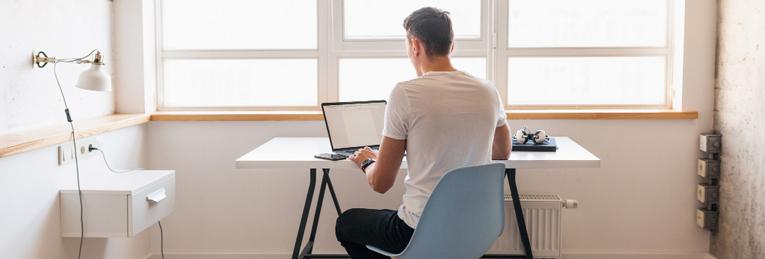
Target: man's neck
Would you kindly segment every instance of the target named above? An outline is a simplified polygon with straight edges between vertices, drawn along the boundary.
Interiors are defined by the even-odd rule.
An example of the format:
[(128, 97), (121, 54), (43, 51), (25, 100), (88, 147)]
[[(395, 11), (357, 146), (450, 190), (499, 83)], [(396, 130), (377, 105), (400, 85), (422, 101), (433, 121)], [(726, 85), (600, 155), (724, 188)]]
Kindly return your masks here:
[(423, 75), (428, 72), (451, 71), (457, 71), (452, 65), (448, 56), (444, 56), (442, 57), (436, 57), (423, 61), (421, 65), (421, 71)]

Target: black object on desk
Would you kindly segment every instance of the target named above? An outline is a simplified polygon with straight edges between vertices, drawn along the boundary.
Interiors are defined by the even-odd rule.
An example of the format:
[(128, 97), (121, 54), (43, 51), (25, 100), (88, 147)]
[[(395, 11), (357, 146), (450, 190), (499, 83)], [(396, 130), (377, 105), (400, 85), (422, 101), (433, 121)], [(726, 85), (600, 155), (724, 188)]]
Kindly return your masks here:
[(532, 141), (527, 142), (522, 144), (517, 142), (513, 136), (512, 145), (512, 151), (519, 151), (542, 152), (555, 152), (558, 148), (554, 138), (550, 138), (543, 143), (537, 144)]
[(327, 160), (334, 161), (343, 160), (347, 158), (348, 156), (342, 154), (332, 153), (324, 153), (320, 154), (314, 155), (314, 158)]

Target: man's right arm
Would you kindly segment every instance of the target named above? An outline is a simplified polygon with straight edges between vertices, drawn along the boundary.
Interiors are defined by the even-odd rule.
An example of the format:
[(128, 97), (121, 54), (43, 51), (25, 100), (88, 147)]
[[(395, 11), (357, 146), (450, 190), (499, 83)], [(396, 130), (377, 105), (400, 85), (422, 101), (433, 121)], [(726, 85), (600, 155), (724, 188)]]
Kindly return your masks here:
[(507, 123), (503, 125), (495, 129), (495, 130), (492, 148), (492, 160), (505, 160), (509, 159), (510, 154), (512, 145), (510, 134), (510, 130)]

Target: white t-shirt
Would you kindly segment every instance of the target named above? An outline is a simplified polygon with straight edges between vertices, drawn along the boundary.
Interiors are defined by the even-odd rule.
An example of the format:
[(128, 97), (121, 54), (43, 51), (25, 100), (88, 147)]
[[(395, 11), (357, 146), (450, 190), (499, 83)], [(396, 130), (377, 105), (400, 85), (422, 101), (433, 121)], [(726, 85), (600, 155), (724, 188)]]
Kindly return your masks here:
[(491, 162), (491, 151), (495, 129), (506, 123), (506, 114), (495, 87), (484, 81), (461, 71), (440, 71), (426, 73), (415, 79), (397, 84), (391, 93), (386, 111), (383, 135), (390, 138), (407, 141), (406, 151), (408, 170), (404, 181), (406, 190), (403, 199), (403, 203), (398, 211), (398, 216), (410, 227), (415, 228), (429, 197), (441, 176), (450, 170), (461, 167), (485, 164)]

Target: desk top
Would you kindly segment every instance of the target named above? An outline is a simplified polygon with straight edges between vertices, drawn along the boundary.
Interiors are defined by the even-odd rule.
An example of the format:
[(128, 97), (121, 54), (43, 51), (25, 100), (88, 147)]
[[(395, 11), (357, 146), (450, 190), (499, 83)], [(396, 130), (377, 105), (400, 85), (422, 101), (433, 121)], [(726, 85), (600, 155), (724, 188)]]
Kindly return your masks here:
[[(270, 140), (236, 160), (236, 168), (268, 169), (291, 168), (309, 168), (354, 169), (358, 167), (350, 160), (332, 161), (317, 159), (312, 156), (322, 153), (332, 153), (328, 138), (321, 137), (317, 138), (299, 137), (278, 137)], [(493, 161), (505, 163), (506, 167), (519, 169), (530, 168), (600, 168), (600, 159), (568, 137), (555, 137), (559, 148), (557, 152), (526, 152), (512, 151), (509, 160)], [(406, 168), (406, 161), (402, 161), (402, 168)]]

